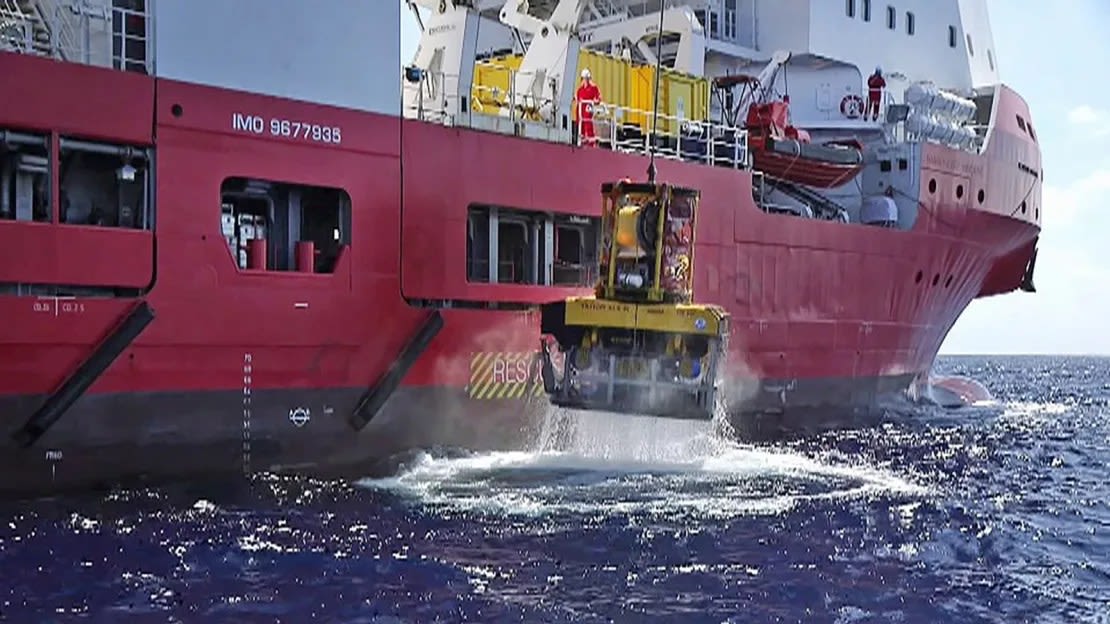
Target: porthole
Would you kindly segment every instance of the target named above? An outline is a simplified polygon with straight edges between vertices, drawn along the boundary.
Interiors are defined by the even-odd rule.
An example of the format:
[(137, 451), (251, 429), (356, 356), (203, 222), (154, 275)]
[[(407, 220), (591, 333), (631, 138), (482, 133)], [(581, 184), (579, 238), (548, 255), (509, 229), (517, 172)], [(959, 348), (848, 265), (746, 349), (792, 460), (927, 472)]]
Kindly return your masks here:
[(945, 282), (945, 288), (950, 288), (953, 281), (953, 276), (950, 274), (947, 278)]
[(936, 273), (932, 281), (932, 286), (937, 286), (939, 282), (940, 277), (939, 272), (937, 275)]
[(923, 277), (923, 272), (919, 270), (916, 274), (915, 279), (915, 283), (919, 283), (922, 281)]
[(171, 108), (171, 114), (175, 117), (181, 117), (183, 113), (183, 107), (179, 104), (174, 104)]
[(985, 191), (982, 189), (980, 189), (977, 195), (977, 199), (979, 204), (983, 204), (985, 200)]
[(937, 182), (935, 178), (931, 179), (930, 180), (928, 186), (929, 193), (932, 194), (936, 192), (937, 186)]
[(1021, 205), (1020, 206), (1021, 211), (1024, 215), (1027, 211), (1027, 205), (1025, 201), (1022, 201)]
[(956, 198), (961, 200), (964, 194), (964, 188), (962, 184), (958, 184), (956, 188)]

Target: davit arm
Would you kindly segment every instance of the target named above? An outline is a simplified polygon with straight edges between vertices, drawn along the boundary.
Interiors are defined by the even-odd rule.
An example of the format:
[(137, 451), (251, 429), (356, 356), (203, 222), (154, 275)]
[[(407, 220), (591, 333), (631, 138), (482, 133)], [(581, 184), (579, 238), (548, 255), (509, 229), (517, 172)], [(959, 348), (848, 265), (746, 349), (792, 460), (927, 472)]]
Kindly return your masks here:
[(519, 104), (549, 119), (555, 112), (569, 107), (574, 89), (579, 46), (577, 25), (589, 0), (560, 0), (548, 20), (541, 20), (529, 14), (527, 0), (507, 0), (499, 13), (500, 22), (521, 32), (530, 33), (531, 40), (514, 79), (514, 88)]
[[(673, 68), (678, 71), (699, 75), (704, 74), (705, 40), (704, 29), (687, 7), (665, 9), (663, 19), (663, 32), (668, 33), (677, 33), (680, 38)], [(655, 65), (657, 60), (653, 50), (643, 39), (655, 33), (659, 25), (658, 13), (650, 13), (644, 15), (591, 28), (587, 31), (590, 44), (627, 40), (634, 45), (647, 61), (649, 65)]]
[(791, 59), (792, 53), (786, 50), (780, 50), (773, 53), (771, 59), (761, 72), (756, 77), (758, 87), (745, 92), (737, 106), (737, 119), (742, 120), (746, 118), (748, 108), (754, 103), (758, 93), (769, 93), (780, 70)]

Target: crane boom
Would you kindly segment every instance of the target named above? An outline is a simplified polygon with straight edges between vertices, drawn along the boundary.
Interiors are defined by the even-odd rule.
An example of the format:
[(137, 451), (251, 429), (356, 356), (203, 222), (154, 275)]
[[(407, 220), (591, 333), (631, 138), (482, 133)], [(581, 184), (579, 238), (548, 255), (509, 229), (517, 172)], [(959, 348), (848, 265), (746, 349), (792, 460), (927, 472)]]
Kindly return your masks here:
[[(663, 32), (677, 34), (679, 39), (673, 70), (700, 76), (704, 73), (704, 65), (706, 42), (704, 29), (688, 6), (665, 9), (663, 19)], [(655, 65), (657, 60), (653, 50), (647, 45), (646, 38), (655, 34), (658, 29), (659, 20), (656, 13), (649, 13), (644, 15), (583, 29), (584, 38), (587, 38), (591, 47), (601, 43), (624, 43), (635, 47), (646, 60), (649, 65)]]
[(507, 0), (499, 13), (499, 22), (511, 28), (531, 35), (531, 41), (526, 50), (520, 66), (513, 76), (515, 104), (527, 113), (552, 123), (558, 111), (567, 109), (571, 105), (576, 77), (574, 70), (577, 66), (580, 42), (578, 37), (577, 26), (589, 0), (560, 0), (547, 20), (542, 20), (528, 13), (528, 2), (524, 0)]

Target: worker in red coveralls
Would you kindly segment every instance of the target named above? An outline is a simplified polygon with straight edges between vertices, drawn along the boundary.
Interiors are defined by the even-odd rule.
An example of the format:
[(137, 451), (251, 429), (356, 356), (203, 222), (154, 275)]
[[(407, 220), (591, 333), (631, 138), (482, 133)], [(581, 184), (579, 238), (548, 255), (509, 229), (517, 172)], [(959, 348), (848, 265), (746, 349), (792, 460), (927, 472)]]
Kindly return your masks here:
[(875, 72), (869, 77), (868, 81), (869, 95), (867, 113), (863, 116), (866, 120), (867, 114), (871, 115), (872, 120), (876, 120), (879, 118), (882, 96), (886, 83), (882, 75), (882, 71), (881, 67), (876, 67)]
[(583, 69), (581, 73), (582, 82), (576, 94), (578, 117), (580, 132), (580, 143), (595, 146), (598, 142), (594, 131), (593, 118), (593, 107), (601, 102), (601, 94), (599, 88), (592, 81), (589, 69)]

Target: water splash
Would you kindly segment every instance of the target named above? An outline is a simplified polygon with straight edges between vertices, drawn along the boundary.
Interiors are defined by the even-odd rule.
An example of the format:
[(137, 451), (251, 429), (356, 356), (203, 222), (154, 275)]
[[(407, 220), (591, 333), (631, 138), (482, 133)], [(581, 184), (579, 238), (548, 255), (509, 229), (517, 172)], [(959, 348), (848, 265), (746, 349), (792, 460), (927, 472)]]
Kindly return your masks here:
[(899, 477), (862, 465), (832, 465), (792, 451), (742, 445), (732, 441), (723, 412), (710, 422), (690, 421), (554, 409), (547, 412), (532, 445), (519, 451), (483, 453), (451, 458), (422, 453), (410, 466), (391, 478), (362, 480), (360, 486), (393, 492), (430, 508), (510, 516), (536, 516), (570, 514), (598, 517), (625, 514), (723, 518), (752, 514), (783, 513), (804, 501), (879, 496), (920, 496), (925, 490)]

